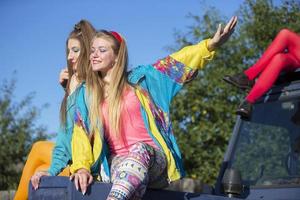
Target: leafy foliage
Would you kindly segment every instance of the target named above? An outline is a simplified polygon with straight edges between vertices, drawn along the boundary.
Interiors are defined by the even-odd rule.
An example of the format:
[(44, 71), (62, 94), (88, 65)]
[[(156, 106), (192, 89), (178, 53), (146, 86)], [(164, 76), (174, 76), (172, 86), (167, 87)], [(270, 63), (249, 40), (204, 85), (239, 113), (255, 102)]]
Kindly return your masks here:
[(47, 138), (44, 127), (35, 125), (35, 122), (39, 114), (38, 108), (31, 105), (33, 94), (27, 95), (24, 99), (17, 103), (15, 103), (13, 94), (15, 87), (15, 81), (8, 82), (4, 82), (0, 87), (0, 158), (0, 190), (15, 189), (17, 186), (21, 173), (22, 167), (31, 146), (34, 141)]
[[(198, 77), (190, 83), (178, 94), (173, 103), (172, 120), (175, 134), (183, 155), (184, 163), (188, 177), (198, 178), (207, 183), (212, 184), (216, 179), (235, 120), (235, 116), (234, 112), (238, 104), (245, 94), (224, 83), (221, 79), (225, 74), (234, 74), (240, 72), (253, 64), (259, 57), (281, 28), (288, 28), (296, 32), (300, 32), (300, 2), (291, 0), (282, 1), (279, 6), (274, 6), (272, 0), (245, 0), (245, 2), (240, 8), (238, 14), (239, 20), (235, 32), (227, 43), (218, 50), (215, 59), (199, 72)], [(201, 17), (194, 15), (189, 15), (194, 21), (193, 25), (189, 27), (186, 33), (176, 33), (175, 38), (177, 43), (177, 47), (182, 47), (212, 36), (215, 31), (218, 23), (226, 24), (221, 18), (216, 9), (212, 8)]]

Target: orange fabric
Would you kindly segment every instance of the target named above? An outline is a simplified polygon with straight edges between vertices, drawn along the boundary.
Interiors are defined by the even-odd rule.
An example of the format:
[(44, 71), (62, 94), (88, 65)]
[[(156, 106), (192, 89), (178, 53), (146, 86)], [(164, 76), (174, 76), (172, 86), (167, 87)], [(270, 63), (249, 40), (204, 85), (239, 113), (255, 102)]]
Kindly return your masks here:
[[(52, 154), (52, 151), (54, 147), (54, 143), (53, 142), (45, 141), (39, 141), (35, 143), (34, 143), (31, 150), (29, 154), (26, 162), (24, 166), (22, 174), (17, 191), (16, 191), (14, 199), (17, 200), (24, 200), (28, 199), (28, 191), (29, 183), (30, 179), (35, 172), (38, 171), (43, 171), (47, 170), (50, 166)], [(60, 176), (69, 176), (69, 169), (67, 166), (59, 175)]]

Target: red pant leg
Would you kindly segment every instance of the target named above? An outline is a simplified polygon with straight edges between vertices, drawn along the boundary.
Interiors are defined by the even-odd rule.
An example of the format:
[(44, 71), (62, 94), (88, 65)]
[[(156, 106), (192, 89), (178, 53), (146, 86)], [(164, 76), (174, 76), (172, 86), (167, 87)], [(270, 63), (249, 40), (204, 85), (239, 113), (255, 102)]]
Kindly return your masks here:
[(246, 70), (244, 72), (250, 80), (252, 80), (258, 76), (258, 74), (262, 72), (270, 63), (274, 56), (278, 54), (285, 53), (287, 52), (294, 56), (294, 58), (298, 60), (299, 63), (300, 61), (300, 36), (297, 34), (287, 29), (282, 29), (277, 35), (273, 41), (258, 61), (252, 66)]
[(246, 98), (247, 102), (253, 103), (269, 90), (272, 86), (278, 77), (281, 71), (283, 70), (287, 71), (288, 70), (293, 70), (300, 66), (300, 62), (292, 55), (288, 53), (281, 53), (283, 54), (278, 54), (272, 58), (270, 62), (261, 74), (253, 87)]

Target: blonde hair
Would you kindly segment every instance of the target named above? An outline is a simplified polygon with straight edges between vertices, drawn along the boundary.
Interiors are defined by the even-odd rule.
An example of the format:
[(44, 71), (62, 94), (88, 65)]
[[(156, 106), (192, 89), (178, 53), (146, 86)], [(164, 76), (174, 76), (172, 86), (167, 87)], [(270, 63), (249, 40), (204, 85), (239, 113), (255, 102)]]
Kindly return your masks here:
[[(109, 41), (114, 52), (117, 57), (116, 62), (114, 66), (111, 70), (111, 81), (108, 87), (108, 91), (110, 91), (107, 101), (108, 103), (108, 117), (110, 126), (110, 130), (117, 134), (115, 135), (120, 137), (120, 124), (121, 120), (120, 117), (122, 106), (122, 96), (123, 92), (129, 85), (127, 81), (127, 74), (126, 76), (128, 61), (128, 56), (126, 43), (123, 37), (121, 43), (113, 36), (110, 32), (101, 30), (97, 32), (93, 38), (92, 42), (97, 38), (101, 38)], [(103, 117), (102, 115), (101, 104), (104, 100), (104, 82), (100, 72), (94, 72), (89, 66), (86, 82), (87, 89), (89, 101), (89, 115), (91, 126), (91, 134), (98, 130), (98, 128), (102, 128)]]
[[(74, 26), (73, 30), (69, 35), (66, 42), (66, 58), (67, 60), (69, 52), (68, 47), (68, 41), (71, 39), (75, 39), (79, 41), (80, 43), (80, 54), (78, 58), (77, 71), (77, 78), (80, 83), (86, 79), (87, 70), (89, 66), (89, 53), (91, 42), (92, 39), (96, 31), (94, 27), (91, 24), (91, 23), (86, 20), (81, 20)], [(68, 61), (67, 65), (69, 78), (67, 83), (64, 97), (61, 104), (60, 113), (61, 125), (65, 127), (66, 119), (66, 115), (67, 99), (70, 94), (69, 87), (71, 78), (74, 73), (73, 67), (71, 63)]]

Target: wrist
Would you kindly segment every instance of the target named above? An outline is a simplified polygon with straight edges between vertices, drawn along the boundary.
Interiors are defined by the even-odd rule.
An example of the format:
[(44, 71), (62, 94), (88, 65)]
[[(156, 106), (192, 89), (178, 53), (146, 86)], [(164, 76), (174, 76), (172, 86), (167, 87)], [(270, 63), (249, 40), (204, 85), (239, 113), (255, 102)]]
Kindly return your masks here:
[(213, 51), (217, 48), (217, 44), (212, 40), (214, 39), (210, 39), (207, 44), (207, 48), (209, 51)]
[(84, 168), (82, 168), (78, 169), (75, 173), (88, 173), (89, 174), (90, 173), (89, 170), (88, 170)]
[(37, 174), (41, 176), (50, 176), (50, 173), (48, 171), (44, 171), (40, 170), (41, 171), (38, 171), (34, 174)]

